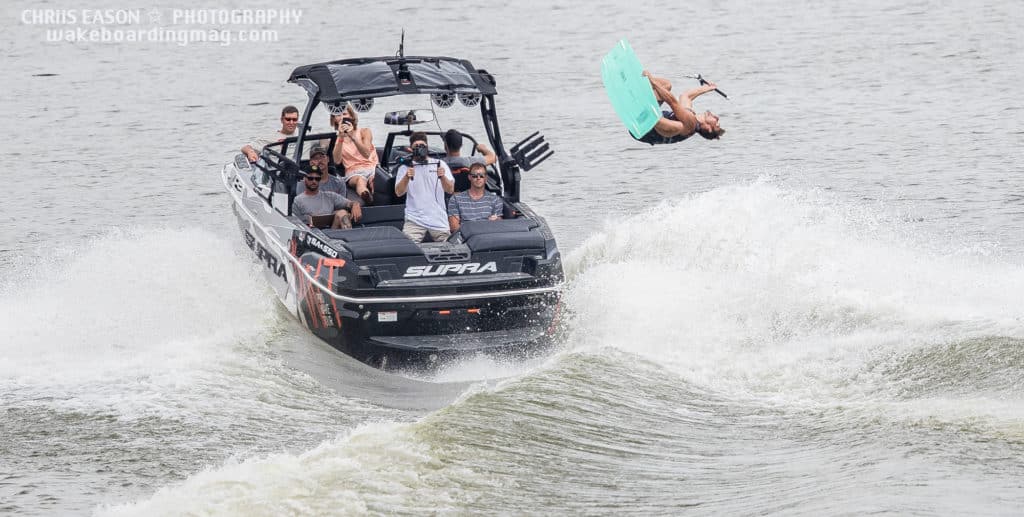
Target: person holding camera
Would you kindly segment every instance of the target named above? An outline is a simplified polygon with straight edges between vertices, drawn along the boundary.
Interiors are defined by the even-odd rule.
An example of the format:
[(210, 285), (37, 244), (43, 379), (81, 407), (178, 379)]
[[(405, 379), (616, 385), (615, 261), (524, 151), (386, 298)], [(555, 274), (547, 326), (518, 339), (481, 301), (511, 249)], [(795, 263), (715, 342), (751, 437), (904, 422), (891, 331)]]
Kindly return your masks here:
[(339, 115), (331, 117), (337, 122), (338, 142), (334, 149), (333, 156), (335, 163), (341, 163), (345, 170), (345, 179), (348, 186), (354, 189), (366, 205), (373, 202), (372, 188), (374, 173), (379, 162), (376, 150), (372, 140), (372, 131), (368, 128), (359, 128), (357, 115), (351, 105), (347, 105), (344, 111)]
[(403, 164), (397, 171), (395, 190), (397, 196), (407, 195), (403, 231), (413, 242), (422, 242), (428, 232), (434, 242), (442, 242), (450, 236), (450, 232), (444, 195), (454, 192), (454, 178), (448, 166), (442, 160), (430, 158), (426, 134), (422, 132), (415, 132), (410, 135), (410, 143), (412, 151), (412, 164)]

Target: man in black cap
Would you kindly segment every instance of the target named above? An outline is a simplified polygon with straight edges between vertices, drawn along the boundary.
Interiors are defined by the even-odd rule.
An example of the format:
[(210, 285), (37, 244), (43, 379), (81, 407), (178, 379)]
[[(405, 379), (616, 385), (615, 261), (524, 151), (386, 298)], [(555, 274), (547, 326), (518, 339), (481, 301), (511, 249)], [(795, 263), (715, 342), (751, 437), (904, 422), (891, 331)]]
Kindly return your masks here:
[[(313, 144), (310, 151), (309, 165), (304, 168), (304, 172), (322, 175), (322, 179), (320, 181), (319, 190), (333, 192), (347, 198), (347, 187), (344, 181), (338, 177), (338, 172), (333, 166), (329, 164), (326, 151), (320, 144)], [(296, 186), (296, 192), (303, 192), (305, 185), (301, 179)]]
[(353, 222), (358, 222), (362, 216), (360, 205), (334, 192), (322, 190), (320, 182), (330, 177), (318, 169), (305, 175), (303, 182), (303, 191), (295, 197), (292, 207), (292, 214), (311, 226), (318, 225), (316, 218), (327, 216), (330, 221), (330, 228), (345, 229), (351, 228)]
[(455, 192), (461, 192), (470, 189), (470, 182), (467, 176), (470, 167), (475, 163), (486, 165), (493, 165), (497, 158), (494, 152), (485, 144), (481, 143), (476, 145), (476, 150), (480, 152), (482, 156), (476, 156), (464, 157), (460, 155), (463, 142), (463, 136), (457, 129), (450, 129), (443, 136), (446, 154), (444, 160), (449, 167), (455, 179)]

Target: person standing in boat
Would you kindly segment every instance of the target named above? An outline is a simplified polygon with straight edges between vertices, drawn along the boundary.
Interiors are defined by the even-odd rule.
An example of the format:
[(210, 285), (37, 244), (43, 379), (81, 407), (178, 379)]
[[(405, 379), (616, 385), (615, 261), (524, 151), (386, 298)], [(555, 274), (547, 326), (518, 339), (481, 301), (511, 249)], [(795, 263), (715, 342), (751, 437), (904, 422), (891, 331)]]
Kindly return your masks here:
[(692, 103), (694, 99), (717, 88), (715, 84), (710, 82), (688, 91), (676, 98), (671, 91), (672, 85), (667, 79), (656, 77), (644, 70), (643, 74), (649, 80), (658, 102), (667, 104), (670, 110), (663, 110), (662, 116), (651, 130), (641, 138), (634, 137), (636, 140), (654, 145), (659, 144), (673, 144), (685, 140), (694, 134), (698, 134), (709, 140), (719, 139), (726, 131), (719, 126), (719, 117), (710, 111), (698, 114), (693, 110)]
[(450, 230), (453, 233), (461, 227), (462, 222), (478, 220), (497, 220), (502, 218), (503, 208), (503, 202), (495, 193), (486, 191), (486, 166), (482, 163), (474, 163), (470, 168), (468, 175), (470, 186), (468, 190), (456, 194), (451, 197), (448, 204), (448, 215)]
[(450, 235), (444, 194), (452, 194), (454, 190), (454, 178), (445, 161), (430, 158), (427, 143), (427, 135), (422, 132), (415, 132), (410, 135), (410, 143), (412, 151), (412, 165), (400, 165), (396, 175), (395, 194), (400, 197), (407, 194), (403, 232), (415, 242), (422, 242), (428, 233), (435, 242), (445, 241)]
[(352, 221), (358, 222), (362, 215), (360, 205), (335, 192), (320, 189), (320, 183), (325, 177), (326, 171), (321, 172), (311, 172), (306, 175), (303, 181), (305, 185), (304, 191), (295, 197), (292, 207), (292, 215), (298, 217), (311, 226), (313, 226), (312, 216), (334, 215), (330, 228), (341, 229), (347, 229), (352, 227)]
[[(255, 137), (252, 141), (241, 148), (241, 152), (246, 155), (247, 159), (251, 162), (255, 162), (259, 160), (259, 152), (267, 145), (281, 141), (289, 137), (298, 137), (299, 110), (295, 106), (289, 105), (282, 109), (280, 121), (281, 123), (281, 128), (273, 134), (262, 137)], [(308, 159), (309, 155), (309, 148), (307, 147), (303, 153), (303, 158)], [(289, 148), (294, 149), (294, 145), (290, 144)], [(285, 154), (291, 156), (290, 152)]]
[(497, 159), (496, 154), (485, 144), (481, 143), (476, 145), (476, 150), (480, 152), (482, 156), (475, 156), (465, 157), (460, 155), (463, 143), (463, 134), (455, 129), (451, 129), (443, 134), (446, 155), (444, 160), (455, 177), (455, 192), (461, 192), (470, 188), (472, 182), (465, 176), (472, 164), (480, 163), (486, 165), (493, 165)]
[(372, 137), (372, 131), (368, 128), (359, 128), (357, 115), (351, 105), (347, 105), (342, 114), (338, 116), (338, 138), (333, 154), (334, 161), (341, 164), (345, 170), (345, 181), (350, 188), (354, 188), (359, 197), (367, 204), (372, 203), (372, 192), (373, 178), (379, 161)]

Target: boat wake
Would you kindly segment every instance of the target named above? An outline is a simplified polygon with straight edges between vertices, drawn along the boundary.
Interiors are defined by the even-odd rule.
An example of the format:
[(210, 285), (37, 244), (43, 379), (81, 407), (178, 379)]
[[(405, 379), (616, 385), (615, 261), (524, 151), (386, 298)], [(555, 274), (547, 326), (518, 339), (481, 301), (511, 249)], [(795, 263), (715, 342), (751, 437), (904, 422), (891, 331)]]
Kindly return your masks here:
[[(954, 240), (928, 239), (902, 217), (880, 213), (876, 207), (851, 206), (821, 192), (789, 192), (763, 180), (752, 184), (727, 187), (665, 205), (591, 237), (566, 260), (573, 285), (566, 299), (574, 314), (572, 347), (585, 350), (609, 348), (638, 355), (687, 381), (720, 394), (790, 407), (833, 407), (860, 403), (896, 415), (912, 415), (919, 420), (999, 417), (1018, 432), (1024, 419), (1024, 397), (1014, 388), (1024, 381), (1024, 310), (1018, 294), (1024, 290), (1024, 265), (991, 252), (991, 247), (951, 244)], [(907, 405), (920, 404), (922, 411), (908, 412)]]
[[(247, 451), (224, 439), (235, 455), (153, 491), (108, 499), (97, 513), (115, 515), (190, 513), (325, 513), (526, 512), (575, 513), (638, 507), (674, 514), (696, 506), (706, 513), (866, 513), (898, 507), (908, 513), (998, 512), (1022, 504), (1017, 481), (1024, 430), (1024, 307), (1020, 307), (1024, 267), (1013, 258), (927, 236), (905, 218), (842, 202), (821, 192), (790, 191), (760, 180), (690, 196), (604, 229), (567, 257), (566, 329), (563, 350), (536, 365), (462, 364), (428, 381), (462, 383), (454, 402), (424, 416), (373, 411), (326, 389), (321, 394), (310, 377), (270, 360), (247, 360), (283, 340), (300, 346), (266, 302), (265, 288), (240, 262), (207, 274), (194, 256), (195, 278), (169, 281), (162, 297), (120, 297), (100, 282), (65, 276), (72, 292), (112, 292), (106, 307), (82, 307), (86, 337), (65, 336), (74, 354), (61, 364), (60, 353), (45, 351), (41, 359), (21, 350), (52, 343), (30, 332), (46, 322), (37, 312), (57, 293), (39, 280), (27, 289), (4, 288), (4, 309), (15, 309), (19, 295), (28, 305), (3, 323), (14, 326), (20, 347), (5, 349), (4, 383), (40, 390), (64, 376), (47, 371), (83, 363), (108, 375), (74, 373), (95, 384), (112, 375), (122, 386), (110, 389), (101, 405), (117, 412), (119, 392), (133, 411), (151, 411), (176, 384), (159, 379), (216, 362), (215, 374), (190, 374), (189, 381), (227, 378), (241, 389), (199, 387), (188, 403), (221, 405), (223, 429), (205, 428), (203, 438), (249, 432), (260, 445)], [(198, 343), (190, 360), (152, 344), (148, 361), (117, 358), (136, 341), (93, 321), (102, 313), (131, 305), (141, 320), (173, 335), (154, 315), (171, 307), (174, 319), (190, 321), (176, 340)], [(218, 249), (218, 259), (234, 255), (224, 241), (198, 231), (141, 241), (139, 250), (175, 240), (167, 249)], [(125, 246), (123, 239), (107, 249), (101, 243), (75, 261), (81, 274)], [(196, 288), (232, 275), (236, 278), (185, 304), (177, 301), (182, 285)], [(155, 265), (129, 267), (125, 276), (139, 280)], [(305, 434), (275, 449), (271, 435)], [(198, 415), (169, 403), (156, 413)], [(983, 478), (985, 487), (974, 496), (961, 489)], [(396, 396), (418, 389), (411, 384), (396, 388)], [(121, 327), (137, 320), (115, 314)]]
[(17, 488), (9, 495), (0, 489), (0, 502), (17, 513), (36, 511), (50, 513), (78, 512), (96, 504), (96, 493), (118, 498), (138, 497), (213, 462), (218, 464), (233, 456), (292, 447), (303, 451), (382, 411), (324, 388), (307, 375), (285, 366), (269, 344), (290, 327), (280, 316), (255, 263), (229, 239), (198, 229), (139, 228), (113, 231), (72, 248), (41, 250), (36, 257), (22, 256), (0, 281), (0, 326), (6, 335), (0, 342), (0, 407), (4, 409), (5, 486)]

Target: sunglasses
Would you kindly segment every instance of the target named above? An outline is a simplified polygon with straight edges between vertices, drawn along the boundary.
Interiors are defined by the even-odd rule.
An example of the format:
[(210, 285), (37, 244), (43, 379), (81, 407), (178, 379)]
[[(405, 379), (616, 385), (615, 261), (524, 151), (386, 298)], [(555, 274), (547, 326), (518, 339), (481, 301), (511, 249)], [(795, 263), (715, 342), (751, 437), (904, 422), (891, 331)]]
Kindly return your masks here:
[(473, 173), (475, 174), (469, 174), (468, 176), (471, 178), (484, 178), (486, 177), (485, 174)]
[(284, 120), (290, 122), (296, 122), (299, 120), (298, 117), (284, 117)]
[(323, 178), (320, 176), (306, 176), (305, 180), (310, 180), (318, 182)]

